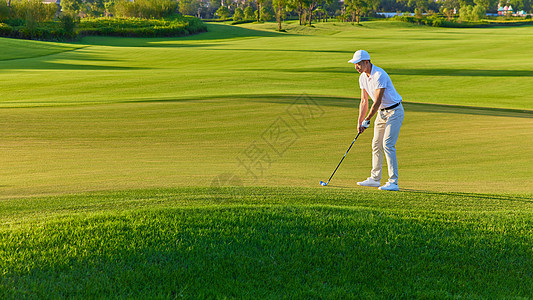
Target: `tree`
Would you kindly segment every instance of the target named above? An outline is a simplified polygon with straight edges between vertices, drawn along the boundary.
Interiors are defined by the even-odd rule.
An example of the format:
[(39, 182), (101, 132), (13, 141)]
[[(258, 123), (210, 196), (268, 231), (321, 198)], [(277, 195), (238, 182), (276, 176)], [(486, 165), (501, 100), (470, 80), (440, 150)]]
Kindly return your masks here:
[(244, 16), (244, 14), (243, 10), (239, 7), (238, 6), (235, 10), (233, 17), (233, 18), (234, 21), (238, 21), (243, 20)]
[(272, 5), (267, 5), (267, 3), (263, 3), (263, 4), (261, 7), (260, 16), (260, 20), (263, 21), (269, 21), (272, 19), (273, 15), (272, 9)]
[(289, 0), (288, 2), (288, 6), (290, 10), (295, 10), (299, 17), (299, 25), (303, 25), (303, 21), (302, 23), (303, 17), (303, 13), (305, 12), (307, 5), (306, 0)]
[(217, 10), (215, 14), (220, 17), (220, 18), (224, 20), (227, 19), (230, 14), (230, 12), (228, 8), (224, 6), (220, 6), (218, 10)]
[(480, 20), (485, 16), (486, 12), (485, 7), (481, 5), (474, 5), (476, 6), (469, 5), (465, 5), (460, 8), (459, 14), (461, 18), (458, 18), (462, 21), (471, 22), (475, 22)]
[(369, 10), (374, 11), (378, 11), (379, 8), (381, 4), (381, 0), (366, 0), (366, 5), (368, 9)]
[(472, 17), (471, 17), (473, 21), (479, 21), (483, 19), (485, 17), (486, 13), (486, 8), (483, 6), (479, 5), (475, 5), (472, 12)]
[(221, 0), (208, 0), (207, 6), (206, 9), (206, 18), (214, 18), (216, 14), (216, 12), (221, 6)]
[(59, 18), (60, 23), (64, 33), (66, 37), (70, 37), (71, 38), (75, 36), (76, 35), (75, 31), (76, 25), (77, 27), (77, 22), (76, 18), (70, 15), (66, 14), (62, 14)]
[(61, 4), (62, 12), (63, 12), (70, 15), (78, 15), (80, 12), (80, 6), (82, 5), (82, 1), (80, 0), (61, 0)]
[(35, 22), (35, 24), (41, 22), (50, 21), (54, 18), (58, 8), (56, 4), (45, 4), (38, 0), (30, 0), (24, 1), (17, 2), (17, 9), (20, 19), (26, 19), (26, 22)]
[(111, 16), (114, 9), (114, 0), (107, 0), (109, 1), (105, 1), (104, 4), (105, 11), (104, 12), (105, 16)]
[(201, 6), (201, 2), (198, 0), (180, 0), (179, 3), (178, 8), (179, 6), (179, 12), (184, 15), (197, 15), (198, 11), (199, 10)]
[(341, 14), (342, 6), (340, 2), (341, 1), (326, 1), (323, 5), (322, 9), (323, 8), (326, 12), (325, 14), (326, 20), (327, 21), (328, 16), (333, 17), (333, 16)]
[(310, 27), (311, 23), (313, 14), (313, 12), (318, 6), (322, 1), (320, 0), (307, 0), (307, 10), (308, 24)]
[(95, 17), (99, 17), (103, 16), (106, 10), (105, 4), (103, 0), (85, 0), (84, 5), (83, 4), (84, 9), (82, 9), (88, 16)]
[(262, 18), (261, 19), (262, 11), (262, 7), (266, 0), (256, 0), (257, 9), (255, 14), (256, 16), (257, 22), (260, 22)]
[(326, 23), (327, 21), (327, 12), (326, 10), (322, 8), (319, 8), (315, 10), (315, 11), (317, 15), (317, 21), (319, 22), (323, 22), (325, 18)]
[(423, 16), (423, 10), (417, 7), (416, 9), (415, 7), (415, 17), (419, 19), (421, 19)]
[(461, 21), (465, 21), (467, 22), (472, 21), (473, 6), (471, 5), (465, 5), (461, 7), (459, 11), (459, 20)]
[(451, 21), (453, 16), (453, 10), (446, 7), (442, 6), (440, 12), (444, 15), (446, 16), (447, 20), (447, 21)]
[(275, 11), (276, 19), (278, 26), (277, 30), (280, 31), (282, 30), (281, 20), (285, 12), (288, 0), (273, 0), (273, 6)]
[(11, 17), (17, 19), (21, 19), (25, 20), (24, 30), (29, 34), (29, 36), (33, 37), (37, 30), (38, 24), (42, 22), (51, 21), (55, 16), (59, 7), (55, 3), (51, 4), (46, 4), (38, 0), (25, 0), (23, 1), (16, 1), (11, 4)]
[(345, 0), (346, 12), (346, 13), (350, 15), (351, 23), (354, 24), (355, 20), (359, 26), (360, 21), (360, 18), (364, 12), (366, 8), (364, 0)]
[(162, 18), (170, 15), (176, 12), (177, 4), (174, 0), (135, 0), (135, 2), (131, 2), (128, 0), (116, 0), (114, 7), (114, 15), (121, 17), (133, 17), (149, 19), (154, 18)]
[[(399, 4), (403, 5), (404, 6), (411, 11), (413, 11), (417, 9), (421, 12), (427, 11), (429, 7), (429, 3), (435, 1), (427, 0), (397, 0)], [(458, 0), (461, 1), (473, 1), (471, 0)], [(446, 0), (446, 2), (449, 1), (457, 1), (455, 0)]]
[(244, 18), (247, 20), (253, 20), (254, 18), (254, 11), (252, 7), (251, 6), (247, 6), (244, 11)]
[(5, 1), (0, 1), (0, 21), (2, 21), (8, 19), (10, 16), (10, 9), (9, 4)]
[(474, 0), (475, 5), (478, 6), (482, 7), (486, 10), (489, 9), (490, 5), (491, 5), (490, 0)]
[(414, 7), (420, 11), (420, 15), (421, 14), (426, 11), (427, 11), (429, 6), (429, 2), (426, 0), (414, 0)]
[(453, 17), (455, 11), (459, 9), (461, 6), (459, 0), (447, 0), (446, 2), (445, 0), (440, 9), (441, 12), (447, 17), (448, 21), (451, 21)]
[[(527, 11), (531, 11), (532, 9), (532, 0), (509, 0), (508, 2), (513, 8), (516, 11), (522, 10)], [(495, 3), (494, 8), (496, 5)]]

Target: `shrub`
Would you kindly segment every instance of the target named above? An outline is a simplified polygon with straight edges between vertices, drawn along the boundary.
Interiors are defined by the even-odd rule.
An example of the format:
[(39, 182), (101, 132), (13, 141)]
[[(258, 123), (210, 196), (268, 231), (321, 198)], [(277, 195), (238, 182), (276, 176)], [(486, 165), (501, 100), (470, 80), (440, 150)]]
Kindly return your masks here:
[(198, 19), (193, 17), (176, 17), (170, 20), (149, 20), (138, 18), (104, 18), (84, 19), (80, 22), (79, 29), (79, 34), (83, 36), (92, 35), (122, 36), (127, 37), (160, 37), (181, 36), (196, 33), (203, 32), (207, 29), (204, 23)]
[(257, 21), (255, 20), (251, 19), (253, 20), (246, 20), (234, 21), (230, 24), (233, 25), (244, 24), (249, 23), (253, 23)]
[(9, 25), (4, 23), (0, 23), (0, 36), (7, 37), (13, 37), (14, 33), (13, 27), (12, 27)]
[(428, 18), (418, 19), (411, 16), (402, 16), (396, 16), (392, 19), (421, 25), (425, 25), (437, 27), (447, 27), (458, 28), (478, 26), (480, 25), (473, 25), (470, 23), (459, 23), (452, 21), (448, 21), (443, 18), (439, 16), (439, 17), (432, 16)]
[[(202, 21), (194, 17), (184, 17), (176, 15), (170, 19), (166, 20), (150, 20), (138, 18), (92, 18), (82, 19), (77, 25), (74, 17), (68, 15), (62, 15), (58, 21), (54, 21), (38, 23), (31, 23), (29, 27), (27, 22), (12, 20), (11, 24), (0, 23), (0, 36), (17, 38), (47, 40), (69, 40), (81, 36), (96, 35), (107, 36), (140, 37), (163, 37), (180, 36), (207, 31), (207, 27)], [(76, 31), (76, 24), (78, 27)]]

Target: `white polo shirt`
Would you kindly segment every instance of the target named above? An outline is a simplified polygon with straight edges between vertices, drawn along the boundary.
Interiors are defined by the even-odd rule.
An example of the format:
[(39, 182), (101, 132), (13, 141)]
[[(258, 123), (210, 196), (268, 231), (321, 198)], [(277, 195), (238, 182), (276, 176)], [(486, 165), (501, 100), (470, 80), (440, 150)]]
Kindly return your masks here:
[(374, 102), (375, 100), (375, 89), (385, 88), (380, 109), (389, 107), (398, 103), (402, 101), (402, 98), (395, 89), (389, 76), (384, 70), (372, 64), (372, 68), (370, 76), (369, 76), (364, 72), (360, 74), (359, 81), (360, 88), (365, 90), (369, 95)]

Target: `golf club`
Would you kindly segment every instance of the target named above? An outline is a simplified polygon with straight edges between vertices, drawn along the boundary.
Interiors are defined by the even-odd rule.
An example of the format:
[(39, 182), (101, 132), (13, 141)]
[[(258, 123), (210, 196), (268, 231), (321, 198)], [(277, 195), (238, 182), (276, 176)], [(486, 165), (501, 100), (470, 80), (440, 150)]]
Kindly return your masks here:
[[(327, 182), (320, 181), (320, 185), (323, 186), (327, 186), (335, 173), (346, 156), (347, 154), (350, 150), (354, 143), (357, 139), (361, 133), (362, 132), (359, 132), (352, 142), (350, 146), (339, 163), (330, 177)], [(362, 123), (362, 126), (368, 129), (370, 121), (366, 121)]]

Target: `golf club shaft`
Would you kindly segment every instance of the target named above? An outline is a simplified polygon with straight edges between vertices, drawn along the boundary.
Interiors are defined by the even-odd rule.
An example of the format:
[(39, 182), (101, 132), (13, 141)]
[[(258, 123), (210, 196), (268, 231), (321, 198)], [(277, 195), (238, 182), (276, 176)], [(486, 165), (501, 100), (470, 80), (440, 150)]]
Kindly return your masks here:
[(328, 180), (326, 184), (328, 184), (331, 179), (332, 178), (347, 154), (350, 150), (354, 143), (357, 139), (361, 133), (360, 131), (352, 142), (350, 146), (339, 163), (332, 174)]

